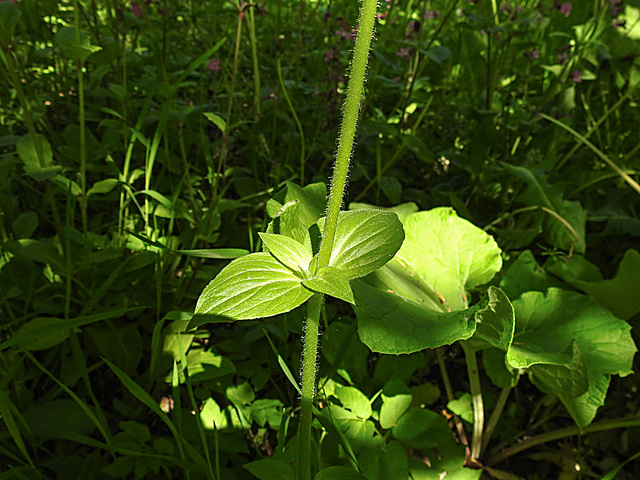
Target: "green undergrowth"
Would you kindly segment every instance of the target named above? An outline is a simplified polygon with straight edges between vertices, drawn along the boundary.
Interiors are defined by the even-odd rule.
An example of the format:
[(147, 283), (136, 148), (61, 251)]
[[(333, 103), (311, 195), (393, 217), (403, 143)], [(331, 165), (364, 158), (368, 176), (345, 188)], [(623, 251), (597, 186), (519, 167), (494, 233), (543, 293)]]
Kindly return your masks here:
[[(332, 170), (343, 117), (359, 110), (343, 106), (354, 69), (350, 67), (361, 3), (343, 0), (245, 2), (157, 0), (151, 2), (18, 0), (0, 4), (0, 479), (130, 478), (375, 480), (639, 478), (640, 434), (636, 345), (640, 313), (640, 247), (638, 135), (640, 4), (634, 1), (476, 0), (380, 1), (365, 78), (354, 147), (337, 153), (351, 162), (350, 168)], [(348, 188), (327, 206), (327, 194), (348, 177)], [(304, 352), (315, 335), (320, 350)], [(320, 334), (308, 328), (315, 317)]]

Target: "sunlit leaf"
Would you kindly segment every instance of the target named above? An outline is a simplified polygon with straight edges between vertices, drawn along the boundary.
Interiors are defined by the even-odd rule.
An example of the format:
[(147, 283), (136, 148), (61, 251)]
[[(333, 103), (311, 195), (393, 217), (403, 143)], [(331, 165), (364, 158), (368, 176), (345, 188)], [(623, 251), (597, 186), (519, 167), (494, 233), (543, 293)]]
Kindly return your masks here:
[[(241, 257), (233, 261), (222, 270), (214, 280), (209, 283), (200, 296), (195, 310), (195, 314), (204, 314), (225, 317), (229, 320), (241, 320), (265, 317), (287, 312), (299, 306), (314, 294), (302, 285), (300, 278), (269, 253), (261, 252)], [(195, 318), (190, 322), (189, 329), (202, 324)]]
[(299, 274), (302, 279), (309, 275), (309, 265), (313, 256), (312, 251), (292, 238), (284, 235), (265, 233), (259, 233), (261, 239), (270, 253), (286, 266)]
[(409, 215), (404, 222), (406, 239), (397, 255), (398, 259), (405, 263), (410, 268), (435, 292), (445, 300), (447, 306), (453, 311), (467, 308), (469, 300), (467, 289), (489, 282), (502, 266), (501, 251), (493, 238), (469, 222), (457, 216), (452, 208), (442, 207)]
[(391, 260), (402, 244), (404, 237), (403, 228), (396, 214), (390, 211), (374, 210), (354, 210), (341, 212), (338, 222), (335, 239), (330, 261), (331, 266), (339, 268), (350, 280), (368, 275)]
[(314, 292), (323, 293), (353, 304), (355, 303), (353, 293), (347, 277), (341, 270), (335, 267), (322, 267), (313, 278), (303, 280), (302, 284)]

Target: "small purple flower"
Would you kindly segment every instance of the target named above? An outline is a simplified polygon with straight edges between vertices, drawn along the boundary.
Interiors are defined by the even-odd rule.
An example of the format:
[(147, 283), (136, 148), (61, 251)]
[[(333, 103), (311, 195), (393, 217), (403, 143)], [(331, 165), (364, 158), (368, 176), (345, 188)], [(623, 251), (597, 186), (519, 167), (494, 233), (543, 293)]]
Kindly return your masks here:
[(213, 73), (218, 73), (220, 70), (220, 63), (218, 59), (210, 59), (208, 63), (207, 64), (207, 68), (210, 73), (215, 74)]
[(400, 57), (401, 58), (406, 58), (410, 56), (411, 52), (410, 47), (405, 47), (395, 52), (396, 56)]
[(566, 17), (570, 15), (572, 8), (572, 4), (568, 2), (563, 2), (558, 6), (558, 10)]
[(583, 72), (580, 70), (576, 70), (572, 73), (571, 78), (573, 82), (581, 83), (582, 82), (582, 78)]
[(130, 7), (133, 14), (138, 18), (140, 18), (142, 13), (141, 7), (138, 1), (130, 1)]

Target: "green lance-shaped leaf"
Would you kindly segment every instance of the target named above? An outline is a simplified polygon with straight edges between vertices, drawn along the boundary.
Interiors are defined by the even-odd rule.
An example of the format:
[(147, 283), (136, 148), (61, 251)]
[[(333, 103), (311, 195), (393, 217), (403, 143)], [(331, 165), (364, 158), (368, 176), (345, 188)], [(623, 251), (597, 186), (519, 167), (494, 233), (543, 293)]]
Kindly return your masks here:
[(302, 285), (299, 277), (275, 258), (271, 253), (262, 252), (252, 254), (235, 259), (220, 272), (216, 278), (207, 285), (198, 300), (194, 317), (187, 328), (190, 329), (211, 321), (245, 320), (272, 316), (290, 311), (303, 303), (314, 294)]
[[(404, 239), (403, 227), (395, 213), (389, 211), (375, 210), (355, 210), (340, 212), (337, 228), (329, 265), (340, 269), (349, 280), (366, 276), (386, 264), (396, 253), (402, 244)], [(321, 232), (324, 226), (324, 218), (319, 222)]]
[(308, 248), (290, 237), (283, 235), (267, 233), (259, 233), (261, 239), (268, 250), (272, 254), (281, 262), (286, 266), (298, 274), (302, 278), (307, 278), (309, 275), (309, 265), (313, 257), (312, 251)]

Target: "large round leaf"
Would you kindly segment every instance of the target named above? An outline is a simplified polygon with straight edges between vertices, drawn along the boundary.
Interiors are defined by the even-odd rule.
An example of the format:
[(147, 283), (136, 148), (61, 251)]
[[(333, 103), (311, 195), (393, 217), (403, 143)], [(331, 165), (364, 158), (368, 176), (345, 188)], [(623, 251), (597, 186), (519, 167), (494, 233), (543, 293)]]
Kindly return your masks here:
[(396, 257), (413, 269), (430, 288), (442, 297), (450, 310), (462, 310), (468, 307), (468, 299), (467, 289), (489, 282), (502, 266), (501, 251), (494, 239), (485, 232), (471, 223), (457, 216), (451, 207), (442, 207), (409, 215), (404, 222), (406, 239)]

